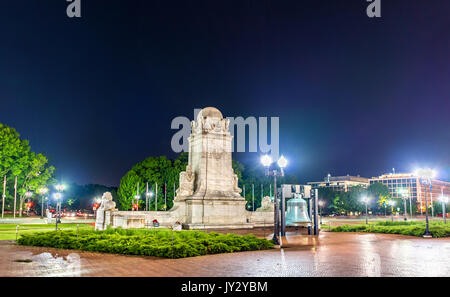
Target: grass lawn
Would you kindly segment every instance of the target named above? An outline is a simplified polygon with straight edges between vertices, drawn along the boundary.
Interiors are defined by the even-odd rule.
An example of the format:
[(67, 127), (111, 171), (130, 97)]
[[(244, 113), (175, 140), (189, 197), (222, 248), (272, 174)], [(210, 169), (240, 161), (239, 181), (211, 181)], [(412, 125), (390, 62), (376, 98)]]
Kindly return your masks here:
[(236, 252), (242, 251), (261, 250), (273, 248), (273, 242), (266, 239), (257, 238), (253, 235), (220, 234), (214, 232), (208, 233), (200, 231), (195, 231), (185, 230), (181, 231), (142, 229), (124, 229), (118, 228), (101, 231), (87, 230), (81, 230), (77, 233), (73, 230), (53, 231), (32, 233), (28, 234), (24, 233), (18, 238), (18, 244), (32, 246), (40, 246), (100, 252), (123, 254), (153, 256), (169, 258), (179, 258), (197, 256), (209, 254)]
[[(422, 237), (425, 231), (425, 222), (413, 221), (406, 222), (404, 221), (381, 221), (379, 222), (372, 222), (368, 224), (349, 224), (338, 226), (322, 225), (322, 229), (327, 229), (333, 232), (363, 232), (374, 233), (397, 234), (415, 236)], [(433, 221), (429, 221), (429, 228), (434, 238), (445, 237), (450, 237), (450, 224), (444, 224), (443, 222)]]
[[(30, 234), (38, 232), (42, 232), (53, 231), (55, 230), (55, 224), (19, 224), (19, 231), (18, 235), (26, 234)], [(0, 240), (16, 240), (16, 230), (17, 224), (0, 224)], [(70, 224), (64, 223), (62, 224), (58, 224), (58, 228), (64, 230), (77, 230), (77, 224)], [(79, 230), (86, 230), (93, 229), (93, 226), (89, 224), (79, 224)]]

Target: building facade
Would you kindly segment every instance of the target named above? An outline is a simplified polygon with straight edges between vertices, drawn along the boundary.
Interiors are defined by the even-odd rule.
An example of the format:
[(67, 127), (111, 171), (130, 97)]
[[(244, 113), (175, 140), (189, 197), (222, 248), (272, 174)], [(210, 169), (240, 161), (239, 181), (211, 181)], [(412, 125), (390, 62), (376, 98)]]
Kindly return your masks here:
[(330, 188), (337, 191), (342, 191), (346, 192), (352, 187), (357, 186), (361, 186), (366, 188), (370, 185), (369, 178), (360, 177), (359, 175), (355, 176), (345, 175), (347, 176), (334, 176), (328, 175), (323, 181), (313, 182), (308, 182), (307, 184), (312, 186), (312, 188)]
[[(410, 173), (400, 173), (396, 174), (393, 173), (389, 174), (384, 174), (378, 177), (372, 177), (370, 180), (370, 184), (381, 183), (387, 186), (392, 198), (402, 199), (404, 194), (407, 199), (412, 199), (417, 205), (418, 210), (422, 213), (425, 211), (425, 186), (420, 184), (420, 178)], [(431, 194), (428, 186), (427, 191), (428, 206), (430, 206), (433, 201), (437, 201), (441, 195), (449, 195), (450, 191), (450, 183), (444, 181), (433, 179), (431, 182)]]

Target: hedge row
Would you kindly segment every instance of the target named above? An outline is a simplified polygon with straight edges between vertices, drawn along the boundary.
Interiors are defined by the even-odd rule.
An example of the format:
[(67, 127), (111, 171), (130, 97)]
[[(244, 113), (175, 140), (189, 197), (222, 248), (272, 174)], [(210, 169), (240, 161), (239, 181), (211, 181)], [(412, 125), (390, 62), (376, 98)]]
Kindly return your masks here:
[[(374, 224), (370, 224), (344, 225), (335, 227), (331, 227), (331, 231), (336, 232), (363, 232), (374, 233), (397, 234), (415, 236), (422, 237), (425, 231), (425, 224), (420, 222), (377, 222)], [(442, 223), (433, 222), (432, 224), (430, 221), (429, 229), (433, 236), (437, 238), (440, 237), (450, 237), (450, 224), (446, 225)]]
[(177, 258), (190, 257), (210, 254), (269, 249), (273, 247), (273, 242), (266, 239), (262, 239), (258, 238), (253, 235), (219, 234), (214, 232), (208, 233), (197, 231), (174, 231), (172, 240), (172, 232), (168, 231), (139, 229), (119, 229), (109, 229), (104, 231), (84, 230), (77, 232), (73, 230), (42, 232), (21, 235), (17, 242), (19, 245), (53, 247), (57, 248), (110, 253), (153, 256), (171, 258)]

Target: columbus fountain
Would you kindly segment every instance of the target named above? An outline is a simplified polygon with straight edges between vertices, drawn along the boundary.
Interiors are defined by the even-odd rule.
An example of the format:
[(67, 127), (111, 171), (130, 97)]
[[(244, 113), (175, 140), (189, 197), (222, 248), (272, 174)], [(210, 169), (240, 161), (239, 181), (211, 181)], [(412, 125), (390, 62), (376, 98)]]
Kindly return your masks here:
[(184, 229), (201, 229), (224, 228), (232, 229), (243, 228), (250, 228), (273, 224), (274, 210), (268, 196), (263, 199), (261, 208), (253, 212), (247, 211), (245, 207), (246, 201), (241, 195), (241, 190), (238, 185), (238, 178), (232, 168), (232, 137), (229, 130), (229, 120), (223, 117), (221, 112), (213, 107), (206, 107), (199, 112), (196, 121), (191, 121), (191, 133), (189, 137), (189, 153), (188, 164), (185, 171), (181, 172), (179, 176), (179, 187), (176, 192), (172, 209), (165, 211), (117, 211), (111, 195), (108, 191), (103, 195), (101, 204), (97, 212), (95, 228), (102, 231), (106, 226), (128, 228), (144, 228), (152, 225), (153, 220), (157, 220), (161, 226), (171, 226), (180, 221)]

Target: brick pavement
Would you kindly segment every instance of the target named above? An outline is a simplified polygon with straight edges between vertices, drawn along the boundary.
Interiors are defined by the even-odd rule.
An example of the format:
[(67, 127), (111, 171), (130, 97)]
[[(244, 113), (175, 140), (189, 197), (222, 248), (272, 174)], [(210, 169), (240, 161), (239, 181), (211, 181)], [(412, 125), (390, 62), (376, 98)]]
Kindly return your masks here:
[[(321, 232), (320, 237), (311, 237), (291, 232), (283, 240), (284, 245), (283, 249), (212, 255), (179, 259), (164, 259), (153, 257), (106, 254), (49, 248), (16, 246), (13, 241), (0, 241), (0, 276), (446, 276), (450, 275), (450, 239), (426, 239), (394, 235)], [(31, 260), (32, 262), (15, 262), (18, 260)]]

